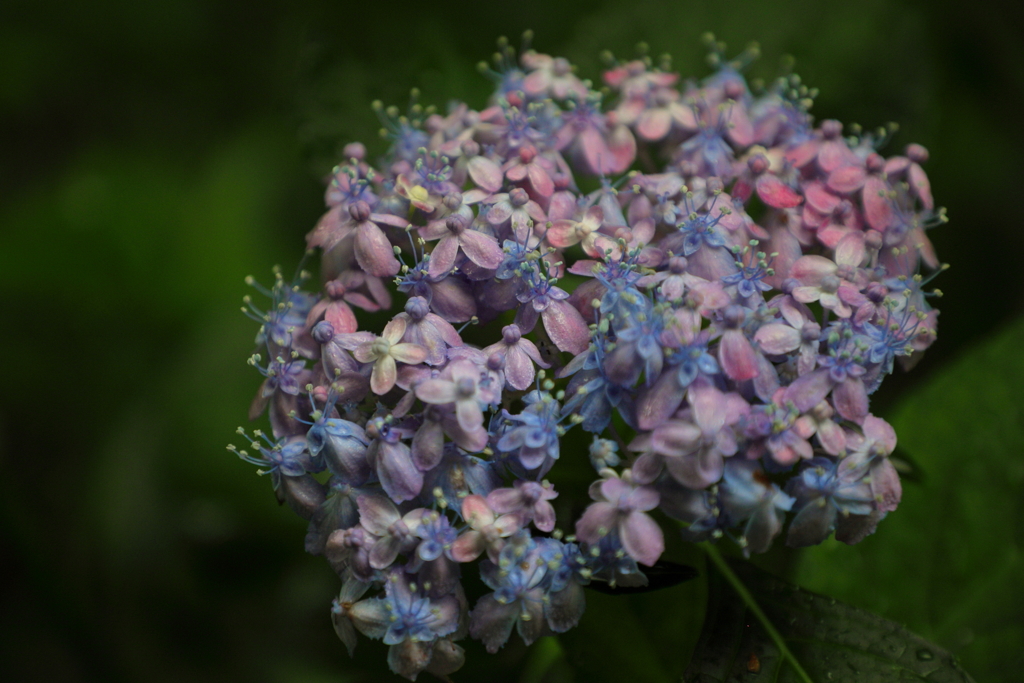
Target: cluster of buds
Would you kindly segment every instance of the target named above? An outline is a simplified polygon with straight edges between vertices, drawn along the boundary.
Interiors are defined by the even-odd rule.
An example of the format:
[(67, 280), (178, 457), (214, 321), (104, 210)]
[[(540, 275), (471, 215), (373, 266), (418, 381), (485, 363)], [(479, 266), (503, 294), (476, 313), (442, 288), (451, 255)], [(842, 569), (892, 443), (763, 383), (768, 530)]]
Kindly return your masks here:
[[(526, 50), (518, 57), (505, 45), (492, 74), (498, 89), (480, 112), (458, 102), (444, 115), (414, 105), (406, 115), (376, 105), (392, 147), (372, 166), (363, 145), (350, 143), (326, 190), (327, 212), (307, 237), (309, 253), (319, 253), (321, 292), (305, 291), (306, 273), (257, 289), (272, 301), (264, 311), (247, 300), (247, 312), (260, 323), (252, 364), (265, 376), (249, 415), (268, 413), (272, 433), (239, 431), (252, 445), (233, 452), (270, 474), (277, 497), (309, 522), (306, 550), (326, 557), (343, 582), (332, 612), (337, 633), (351, 651), (359, 633), (390, 644), (389, 666), (411, 680), (424, 670), (443, 677), (462, 666), (461, 638), (472, 636), (494, 653), (516, 628), (525, 643), (575, 627), (584, 612), (584, 586), (592, 582), (641, 587), (665, 548), (654, 510), (678, 521), (689, 540), (732, 538), (746, 553), (766, 551), (778, 536), (794, 547), (818, 544), (831, 535), (854, 544), (901, 501), (900, 478), (889, 459), (897, 439), (890, 425), (869, 413), (869, 398), (899, 358), (910, 362), (935, 340), (936, 316), (920, 270), (942, 271), (924, 230), (945, 218), (934, 206), (919, 145), (887, 159), (875, 151), (884, 136), (859, 133), (845, 138), (839, 121), (814, 122), (808, 111), (812, 94), (791, 75), (753, 94), (736, 63), (718, 58), (712, 76), (689, 82), (646, 58), (609, 65), (600, 93), (565, 60)], [(597, 475), (579, 519), (557, 519), (551, 473), (561, 458), (588, 459)], [(490, 591), (470, 605), (460, 580), (470, 562)], [(562, 451), (562, 437), (571, 430), (592, 433), (589, 453)], [(386, 323), (372, 331), (361, 327), (370, 319)]]

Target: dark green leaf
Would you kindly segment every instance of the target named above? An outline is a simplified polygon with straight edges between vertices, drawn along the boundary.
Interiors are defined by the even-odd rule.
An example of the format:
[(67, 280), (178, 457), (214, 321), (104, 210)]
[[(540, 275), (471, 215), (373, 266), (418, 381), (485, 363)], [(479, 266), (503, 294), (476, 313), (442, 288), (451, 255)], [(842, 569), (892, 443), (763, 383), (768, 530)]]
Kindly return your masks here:
[[(730, 561), (729, 566), (752, 594), (763, 611), (812, 680), (818, 682), (888, 683), (892, 681), (928, 681), (932, 683), (967, 683), (973, 680), (957, 664), (951, 655), (895, 623), (827, 597), (806, 591), (778, 579), (745, 562)], [(686, 683), (713, 683), (740, 680), (751, 683), (800, 681), (798, 675), (748, 607), (720, 572), (709, 566), (709, 600), (706, 621), (693, 658), (684, 675)]]
[[(559, 636), (567, 661), (575, 673), (575, 680), (590, 683), (633, 681), (647, 683), (674, 683), (678, 682), (694, 645), (697, 641), (704, 612), (706, 581), (687, 581), (664, 589), (646, 593), (608, 594), (592, 591), (586, 592), (587, 610), (577, 627)], [(702, 550), (692, 544), (683, 544), (677, 535), (665, 537), (676, 559), (680, 561), (679, 567), (702, 566)], [(644, 567), (643, 572), (648, 573), (652, 569)]]

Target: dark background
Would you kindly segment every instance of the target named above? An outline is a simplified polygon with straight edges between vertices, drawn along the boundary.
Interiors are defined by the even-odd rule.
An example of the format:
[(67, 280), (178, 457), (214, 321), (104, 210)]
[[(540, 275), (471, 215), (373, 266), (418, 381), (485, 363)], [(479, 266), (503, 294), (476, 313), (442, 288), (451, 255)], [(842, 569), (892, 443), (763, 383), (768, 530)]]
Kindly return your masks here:
[[(772, 78), (783, 54), (793, 55), (804, 82), (821, 90), (814, 114), (872, 127), (894, 120), (902, 125), (885, 154), (917, 141), (932, 152), (927, 168), (938, 203), (948, 207), (951, 223), (930, 233), (939, 255), (953, 266), (934, 283), (943, 290), (938, 341), (912, 374), (893, 376), (872, 404), (880, 416), (975, 343), (1008, 324), (1024, 307), (1020, 205), (1024, 60), (1021, 10), (992, 2), (656, 2), (384, 3), (295, 2), (68, 0), (61, 2), (5, 2), (0, 9), (0, 354), (4, 377), (0, 420), (0, 678), (12, 681), (347, 681), (384, 679), (383, 648), (363, 642), (353, 664), (329, 627), (328, 607), (338, 583), (323, 560), (302, 554), (303, 522), (274, 504), (268, 483), (224, 450), (260, 381), (245, 364), (255, 329), (238, 311), (247, 273), (267, 281), (276, 262), (290, 273), (322, 208), (322, 181), (344, 143), (364, 139), (374, 155), (384, 151), (369, 104), (374, 98), (404, 106), (411, 86), (440, 107), (455, 97), (482, 107), (491, 85), (474, 67), (493, 52), (495, 37), (535, 29), (537, 50), (571, 58), (586, 77), (599, 78), (601, 49), (629, 59), (638, 40), (649, 42), (653, 56), (669, 51), (683, 76), (705, 76), (700, 35), (709, 29), (728, 42), (730, 55), (758, 39), (764, 55), (749, 75)], [(505, 680), (528, 680), (521, 649), (512, 644), (495, 660), (475, 652), (466, 681), (485, 671)], [(572, 666), (563, 663), (551, 676), (572, 677)]]

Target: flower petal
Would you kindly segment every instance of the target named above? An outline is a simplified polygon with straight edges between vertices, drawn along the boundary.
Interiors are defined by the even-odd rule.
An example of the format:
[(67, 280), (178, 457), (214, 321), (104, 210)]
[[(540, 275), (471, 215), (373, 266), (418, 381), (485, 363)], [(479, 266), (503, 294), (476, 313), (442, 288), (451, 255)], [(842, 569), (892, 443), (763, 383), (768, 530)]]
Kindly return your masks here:
[(801, 341), (801, 334), (799, 330), (782, 323), (768, 323), (759, 328), (754, 336), (754, 340), (764, 352), (773, 355), (779, 355), (791, 352), (799, 348)]
[(803, 197), (775, 176), (770, 174), (765, 174), (758, 177), (756, 183), (757, 194), (766, 205), (776, 208), (792, 208), (797, 206), (803, 201)]
[(396, 275), (400, 269), (400, 264), (395, 255), (391, 243), (377, 225), (369, 221), (365, 221), (359, 224), (355, 240), (355, 257), (361, 268), (368, 274), (379, 277), (390, 277)]
[(493, 193), (497, 192), (501, 189), (502, 183), (502, 172), (499, 166), (488, 158), (481, 156), (476, 156), (469, 160), (467, 167), (468, 173), (473, 182), (479, 187)]
[(629, 555), (639, 563), (649, 566), (653, 566), (664, 551), (664, 538), (660, 527), (649, 515), (639, 511), (631, 511), (620, 521), (620, 537), (624, 548)]
[(551, 302), (541, 315), (544, 324), (544, 328), (557, 348), (575, 355), (581, 353), (588, 348), (590, 339), (589, 329), (581, 314), (570, 304), (566, 301), (555, 300)]
[(489, 653), (495, 653), (506, 643), (519, 616), (521, 608), (517, 600), (506, 604), (500, 602), (490, 593), (481, 598), (470, 613), (469, 630), (471, 637), (483, 642)]
[(875, 176), (870, 176), (865, 180), (862, 196), (865, 217), (869, 225), (876, 230), (883, 232), (891, 225), (893, 217), (892, 207), (888, 195), (888, 186), (883, 180)]
[(733, 329), (725, 332), (722, 336), (719, 349), (719, 358), (723, 370), (728, 377), (736, 381), (744, 381), (758, 377), (758, 364), (756, 354), (745, 334), (740, 329)]
[(389, 355), (381, 358), (376, 361), (373, 366), (370, 385), (373, 392), (378, 395), (382, 395), (388, 393), (394, 386), (397, 379), (397, 367), (394, 359)]
[(412, 461), (410, 450), (405, 444), (382, 444), (378, 454), (377, 474), (385, 491), (391, 499), (397, 502), (402, 502), (415, 498), (421, 491), (423, 484), (423, 473), (416, 468)]
[(606, 502), (595, 502), (588, 507), (575, 525), (577, 538), (589, 544), (597, 543), (602, 537), (616, 528), (619, 512), (617, 506)]
[(504, 253), (495, 238), (475, 230), (467, 230), (460, 235), (459, 240), (463, 251), (472, 262), (483, 268), (490, 269), (497, 269), (504, 259)]
[(427, 349), (418, 344), (408, 343), (400, 343), (392, 346), (390, 350), (390, 354), (396, 361), (414, 365), (424, 362), (427, 359), (428, 353)]
[(455, 402), (457, 395), (455, 383), (448, 380), (440, 379), (428, 379), (416, 385), (415, 392), (417, 397), (427, 403), (436, 404), (443, 404)]
[(828, 395), (835, 383), (831, 378), (827, 369), (819, 369), (805, 375), (800, 376), (786, 388), (784, 399), (788, 401), (792, 401), (801, 412), (806, 412), (815, 406)]
[(448, 274), (454, 268), (459, 246), (459, 239), (453, 234), (449, 233), (443, 237), (435, 245), (433, 249), (430, 253), (428, 269), (429, 276), (433, 278), (438, 278)]

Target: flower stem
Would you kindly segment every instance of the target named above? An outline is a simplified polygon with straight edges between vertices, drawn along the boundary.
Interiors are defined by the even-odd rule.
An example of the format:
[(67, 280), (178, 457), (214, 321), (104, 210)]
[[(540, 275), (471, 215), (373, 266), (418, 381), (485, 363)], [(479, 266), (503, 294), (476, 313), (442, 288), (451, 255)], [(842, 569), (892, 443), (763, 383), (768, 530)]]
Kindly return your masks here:
[(814, 683), (789, 649), (783, 638), (759, 606), (750, 592), (739, 578), (732, 570), (716, 547), (708, 543), (703, 543), (702, 545), (709, 558), (718, 570), (726, 579), (750, 611), (758, 620), (778, 649), (781, 657), (793, 667), (799, 679), (805, 683)]

